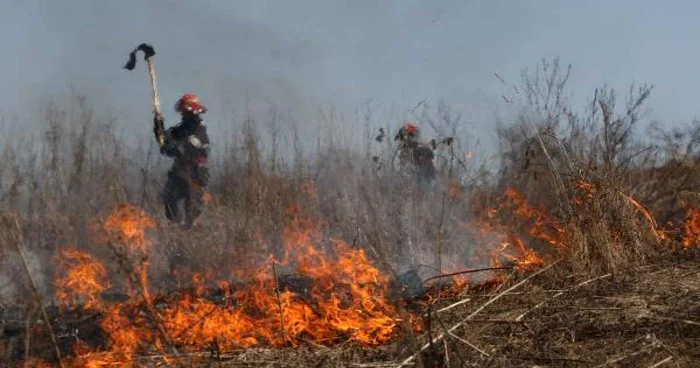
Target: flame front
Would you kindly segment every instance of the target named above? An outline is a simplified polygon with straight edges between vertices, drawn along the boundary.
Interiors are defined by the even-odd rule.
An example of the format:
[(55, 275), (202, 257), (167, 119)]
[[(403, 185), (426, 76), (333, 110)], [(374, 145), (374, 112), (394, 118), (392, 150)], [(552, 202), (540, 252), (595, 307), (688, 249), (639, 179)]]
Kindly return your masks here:
[[(289, 225), (284, 232), (285, 253), (281, 262), (269, 256), (254, 273), (253, 284), (237, 289), (225, 281), (215, 281), (220, 289), (227, 291), (224, 302), (208, 299), (204, 285), (207, 281), (203, 275), (192, 275), (196, 290), (191, 293), (184, 292), (157, 308), (153, 308), (146, 278), (149, 252), (146, 230), (156, 224), (141, 209), (120, 205), (108, 216), (102, 229), (116, 251), (123, 252), (121, 262), (131, 262), (128, 268), (136, 278), (136, 284), (127, 288), (130, 296), (127, 302), (111, 303), (101, 300), (99, 295), (109, 287), (105, 268), (97, 259), (85, 253), (68, 249), (61, 251), (61, 273), (56, 282), (58, 299), (62, 305), (73, 305), (82, 302), (84, 307), (100, 312), (102, 318), (101, 327), (109, 337), (109, 351), (98, 353), (76, 346), (77, 358), (85, 366), (128, 362), (135, 353), (145, 353), (148, 349), (163, 348), (165, 335), (180, 351), (193, 351), (215, 345), (219, 350), (243, 347), (296, 345), (305, 340), (326, 344), (349, 341), (369, 346), (381, 344), (392, 338), (397, 322), (396, 311), (385, 299), (388, 281), (370, 261), (362, 249), (354, 249), (341, 241), (334, 240), (328, 253), (320, 250), (320, 222), (300, 216), (298, 209), (290, 211)], [(294, 267), (308, 285), (287, 290), (280, 287), (273, 265)], [(153, 319), (161, 321), (164, 331), (156, 331)], [(147, 310), (154, 310), (157, 315), (148, 315)]]
[[(376, 346), (386, 342), (396, 335), (400, 320), (394, 306), (387, 301), (388, 280), (370, 260), (362, 249), (352, 247), (340, 240), (322, 241), (322, 221), (305, 215), (298, 206), (288, 207), (286, 227), (282, 231), (284, 249), (278, 260), (270, 254), (249, 274), (245, 285), (215, 279), (210, 273), (189, 275), (195, 286), (191, 291), (181, 290), (174, 296), (160, 298), (156, 307), (149, 291), (148, 273), (150, 246), (146, 232), (157, 225), (141, 208), (119, 204), (100, 226), (101, 240), (113, 250), (129, 281), (126, 286), (127, 300), (120, 302), (103, 301), (102, 295), (112, 287), (106, 267), (94, 256), (73, 248), (62, 249), (59, 254), (56, 280), (56, 299), (62, 308), (80, 305), (85, 309), (96, 311), (101, 317), (99, 325), (109, 338), (106, 350), (76, 342), (72, 356), (65, 359), (70, 365), (96, 367), (129, 363), (134, 355), (165, 351), (166, 346), (185, 352), (214, 349), (218, 351), (259, 346), (295, 346), (308, 341), (329, 346), (345, 340), (365, 346)], [(493, 203), (469, 206), (474, 211), (460, 228), (473, 239), (476, 252), (472, 263), (497, 267), (509, 262), (518, 270), (537, 268), (547, 263), (551, 255), (566, 249), (567, 235), (565, 226), (551, 219), (544, 210), (530, 204), (521, 192), (508, 188)], [(689, 207), (685, 222), (678, 229), (684, 235), (680, 243), (686, 248), (700, 245), (700, 211)], [(571, 203), (580, 207), (596, 198), (596, 186), (579, 180)], [(658, 229), (651, 213), (631, 197), (622, 194), (662, 240), (666, 235), (665, 230)], [(469, 277), (455, 276), (450, 293), (470, 284)], [(315, 202), (319, 198), (312, 182), (304, 186), (304, 192)], [(449, 197), (458, 200), (466, 197), (457, 186), (450, 186)], [(502, 272), (488, 277), (488, 283), (501, 283), (505, 277)], [(422, 326), (417, 315), (409, 315), (410, 323), (419, 332)], [(228, 271), (232, 278), (243, 273), (239, 268)], [(43, 362), (27, 361), (23, 366), (42, 366)], [(279, 269), (294, 270), (294, 274), (278, 274)], [(456, 271), (465, 267), (456, 263), (451, 265)], [(216, 298), (209, 295), (212, 290), (220, 293)]]
[[(163, 315), (167, 328), (179, 344), (194, 349), (216, 341), (220, 348), (249, 347), (259, 345), (281, 346), (289, 343), (296, 344), (303, 339), (330, 344), (344, 339), (371, 346), (380, 344), (391, 338), (396, 322), (394, 308), (385, 302), (387, 281), (369, 261), (362, 250), (352, 249), (341, 241), (334, 241), (333, 246), (336, 256), (332, 257), (316, 249), (319, 236), (317, 225), (306, 219), (295, 218), (291, 227), (285, 230), (286, 264), (295, 263), (298, 274), (312, 281), (308, 290), (276, 291), (279, 287), (273, 271), (273, 263), (282, 264), (271, 257), (255, 272), (255, 285), (234, 292), (227, 303), (220, 305), (195, 295), (185, 297), (166, 309)], [(225, 281), (218, 284), (227, 286)]]
[[(88, 366), (127, 362), (136, 354), (144, 354), (155, 349), (163, 352), (167, 343), (184, 352), (213, 348), (221, 350), (259, 346), (295, 346), (307, 341), (329, 345), (347, 341), (366, 346), (376, 346), (386, 342), (396, 335), (400, 320), (393, 304), (387, 301), (388, 279), (370, 260), (362, 249), (356, 249), (339, 240), (332, 240), (325, 246), (321, 236), (322, 222), (306, 215), (297, 207), (288, 208), (287, 225), (282, 233), (284, 249), (279, 260), (270, 255), (262, 261), (244, 286), (202, 274), (189, 275), (196, 286), (189, 292), (182, 290), (174, 296), (161, 298), (155, 307), (148, 288), (148, 255), (151, 250), (146, 234), (147, 229), (155, 227), (155, 222), (138, 208), (120, 204), (105, 220), (101, 229), (105, 238), (132, 276), (127, 289), (129, 296), (126, 302), (107, 302), (98, 297), (109, 287), (104, 266), (95, 257), (73, 250), (63, 250), (62, 255), (62, 276), (57, 279), (57, 295), (62, 304), (69, 305), (81, 300), (86, 308), (98, 311), (102, 317), (100, 325), (109, 338), (108, 350), (102, 351), (75, 346), (76, 358)], [(564, 229), (548, 218), (542, 210), (530, 205), (520, 193), (509, 188), (498, 200), (497, 206), (488, 209), (465, 226), (480, 242), (478, 255), (495, 267), (505, 261), (513, 262), (518, 269), (538, 267), (545, 263), (545, 258), (526, 244), (532, 240), (556, 250), (564, 245)], [(278, 269), (291, 269), (296, 272), (281, 279)], [(413, 315), (410, 322), (420, 331), (420, 323)], [(213, 298), (207, 292), (215, 290), (223, 294)], [(467, 278), (457, 280), (456, 285), (467, 285)], [(492, 278), (493, 283), (502, 280), (501, 274)], [(229, 270), (232, 276), (240, 274), (240, 270)], [(307, 192), (315, 192), (315, 188), (309, 185)], [(458, 190), (452, 190), (451, 195), (459, 196)]]

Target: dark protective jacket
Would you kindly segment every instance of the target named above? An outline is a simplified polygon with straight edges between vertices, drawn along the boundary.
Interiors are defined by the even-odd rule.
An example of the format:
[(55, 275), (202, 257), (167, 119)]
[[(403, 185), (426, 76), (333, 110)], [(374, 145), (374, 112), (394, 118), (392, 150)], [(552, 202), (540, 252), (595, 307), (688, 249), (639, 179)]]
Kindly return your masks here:
[(434, 157), (435, 157), (433, 149), (428, 144), (421, 142), (415, 138), (404, 138), (399, 145), (399, 159), (402, 169), (416, 174), (420, 182), (426, 181), (429, 182), (435, 179), (436, 174), (433, 162)]
[(170, 171), (174, 174), (183, 179), (203, 187), (208, 184), (209, 176), (207, 163), (210, 149), (210, 143), (206, 127), (203, 120), (197, 115), (193, 115), (179, 124), (168, 129), (165, 135), (165, 143), (161, 149), (161, 153), (175, 159)]
[(409, 165), (411, 164), (416, 165), (424, 165), (430, 163), (432, 166), (432, 161), (434, 158), (434, 151), (427, 143), (423, 143), (416, 139), (407, 138), (402, 141), (399, 146), (400, 154), (400, 159), (403, 165)]

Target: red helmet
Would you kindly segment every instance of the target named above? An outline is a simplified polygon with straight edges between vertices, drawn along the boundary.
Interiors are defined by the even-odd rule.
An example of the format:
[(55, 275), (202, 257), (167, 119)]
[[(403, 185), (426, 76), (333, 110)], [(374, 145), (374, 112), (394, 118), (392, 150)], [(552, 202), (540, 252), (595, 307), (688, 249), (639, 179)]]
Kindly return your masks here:
[(411, 123), (405, 123), (399, 130), (397, 134), (394, 139), (395, 140), (404, 140), (410, 138), (417, 138), (419, 134), (419, 128), (415, 125)]
[(180, 113), (189, 112), (196, 114), (204, 113), (208, 110), (204, 106), (200, 104), (199, 99), (195, 94), (184, 94), (177, 102), (174, 107), (176, 111)]
[(408, 123), (403, 126), (403, 128), (404, 132), (409, 136), (415, 136), (417, 135), (419, 130), (417, 126), (411, 123)]

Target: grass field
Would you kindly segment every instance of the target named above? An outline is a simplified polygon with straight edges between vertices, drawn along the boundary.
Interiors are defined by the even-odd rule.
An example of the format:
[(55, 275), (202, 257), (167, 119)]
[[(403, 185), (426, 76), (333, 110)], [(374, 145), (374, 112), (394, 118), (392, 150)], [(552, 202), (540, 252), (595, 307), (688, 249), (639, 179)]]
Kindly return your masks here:
[[(259, 366), (422, 366), (584, 367), (607, 366), (684, 367), (697, 365), (700, 340), (700, 279), (699, 266), (700, 226), (697, 141), (700, 136), (697, 121), (678, 131), (648, 126), (643, 114), (651, 87), (631, 88), (621, 103), (611, 89), (596, 90), (587, 109), (574, 112), (565, 100), (568, 71), (556, 61), (539, 65), (536, 73), (525, 73), (516, 98), (522, 111), (511, 121), (497, 123), (499, 150), (494, 165), (474, 158), (477, 147), (461, 136), (461, 116), (446, 106), (425, 104), (416, 121), (431, 137), (455, 136), (455, 144), (438, 148), (437, 181), (431, 190), (422, 190), (392, 168), (393, 141), (374, 142), (375, 131), (402, 123), (357, 121), (365, 133), (364, 150), (348, 150), (328, 139), (312, 153), (302, 150), (299, 135), (278, 130), (273, 123), (249, 119), (230, 147), (215, 150), (206, 211), (189, 232), (166, 222), (159, 199), (168, 164), (153, 148), (135, 149), (119, 139), (114, 122), (98, 120), (81, 97), (72, 108), (47, 110), (42, 137), (5, 141), (0, 162), (0, 200), (3, 210), (0, 279), (3, 334), (0, 343), (2, 362), (27, 366), (55, 366), (58, 349), (64, 366), (148, 365)], [(420, 278), (399, 288), (394, 286), (413, 271)], [(415, 300), (396, 300), (396, 291), (414, 293)], [(488, 267), (497, 269), (466, 274), (460, 271)], [(284, 140), (292, 154), (281, 155)], [(47, 330), (44, 311), (53, 329)]]

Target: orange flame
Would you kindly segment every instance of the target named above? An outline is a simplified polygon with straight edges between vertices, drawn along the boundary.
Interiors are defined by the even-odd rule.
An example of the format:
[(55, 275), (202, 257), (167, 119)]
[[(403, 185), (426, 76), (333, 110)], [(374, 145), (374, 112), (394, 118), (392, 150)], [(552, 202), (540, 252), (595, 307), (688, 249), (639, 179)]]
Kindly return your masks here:
[[(132, 294), (127, 302), (108, 302), (99, 297), (110, 285), (104, 265), (91, 255), (72, 249), (60, 250), (56, 297), (62, 307), (83, 303), (85, 308), (96, 310), (103, 316), (100, 325), (109, 338), (106, 352), (78, 345), (74, 349), (75, 357), (66, 358), (73, 365), (92, 367), (125, 364), (136, 354), (163, 349), (163, 332), (180, 351), (194, 351), (210, 348), (221, 350), (259, 346), (294, 346), (306, 341), (329, 345), (342, 341), (349, 341), (366, 346), (375, 346), (388, 341), (395, 335), (400, 320), (394, 306), (387, 301), (388, 280), (361, 249), (356, 249), (340, 240), (323, 241), (321, 220), (304, 215), (298, 206), (287, 207), (287, 225), (282, 233), (284, 249), (280, 257), (268, 255), (253, 272), (251, 280), (243, 287), (219, 280), (206, 273), (189, 275), (195, 287), (193, 291), (162, 299), (157, 309), (152, 308), (147, 279), (149, 243), (145, 232), (157, 224), (141, 208), (120, 204), (106, 219), (101, 230), (107, 234), (107, 239), (122, 246), (137, 277), (137, 285), (145, 298), (141, 299)], [(519, 271), (544, 266), (551, 254), (566, 248), (566, 228), (548, 216), (545, 210), (530, 204), (522, 193), (508, 187), (492, 207), (485, 203), (463, 227), (476, 240), (476, 262), (494, 267), (507, 263)], [(686, 248), (700, 245), (700, 210), (688, 209), (681, 245)], [(575, 205), (582, 205), (596, 196), (596, 186), (581, 180), (575, 182), (577, 190), (572, 200)], [(660, 238), (666, 235), (657, 231), (653, 217), (638, 201), (623, 194), (626, 199), (646, 220)], [(318, 190), (313, 181), (303, 183), (302, 192), (313, 203), (318, 202)], [(145, 313), (144, 303), (153, 310), (165, 331), (157, 331), (150, 314)], [(454, 276), (455, 291), (470, 284), (468, 276)], [(452, 182), (448, 194), (453, 199), (464, 196), (459, 187)], [(223, 298), (210, 298), (210, 284), (218, 285)], [(422, 327), (417, 315), (412, 315), (410, 323), (419, 331)], [(499, 271), (489, 282), (499, 284), (506, 277)], [(277, 274), (277, 268), (292, 268), (297, 274)], [(25, 362), (22, 366), (44, 366), (45, 362), (34, 360)], [(230, 270), (232, 276), (241, 270)]]
[(104, 230), (110, 235), (115, 237), (125, 245), (131, 246), (132, 250), (144, 251), (147, 244), (145, 233), (147, 229), (155, 227), (155, 221), (148, 216), (143, 209), (127, 205), (119, 205), (110, 215), (106, 220), (104, 224)]
[(596, 189), (594, 184), (585, 181), (580, 179), (578, 179), (573, 182), (574, 186), (578, 190), (575, 194), (572, 201), (575, 205), (583, 205), (585, 202), (593, 199), (596, 192)]
[(74, 249), (60, 249), (59, 267), (59, 274), (55, 282), (57, 288), (56, 295), (59, 305), (64, 306), (79, 304), (84, 304), (84, 308), (95, 309), (101, 307), (100, 293), (104, 291), (108, 286), (108, 282), (104, 266), (96, 259), (90, 255)]
[[(522, 194), (509, 187), (498, 199), (499, 203), (496, 207), (492, 207), (485, 210), (482, 216), (477, 216), (475, 220), (469, 222), (465, 226), (479, 242), (475, 261), (479, 263), (486, 261), (492, 267), (500, 267), (504, 260), (511, 261), (516, 269), (527, 269), (541, 266), (547, 262), (532, 247), (527, 245), (528, 241), (551, 247), (548, 251), (560, 249), (564, 247), (565, 232), (562, 226), (550, 219), (543, 210), (533, 207), (527, 202)], [(529, 236), (529, 241), (524, 238)]]
[[(132, 296), (125, 302), (108, 302), (99, 298), (110, 285), (104, 265), (92, 256), (73, 249), (63, 249), (60, 254), (56, 296), (62, 306), (83, 303), (85, 307), (99, 311), (103, 317), (100, 325), (109, 338), (106, 351), (94, 351), (87, 347), (75, 346), (75, 356), (66, 360), (72, 364), (89, 367), (116, 365), (128, 362), (133, 355), (163, 348), (161, 333), (165, 333), (180, 351), (194, 351), (210, 348), (221, 350), (259, 346), (294, 346), (306, 341), (329, 345), (342, 341), (349, 341), (366, 346), (375, 346), (388, 341), (395, 335), (400, 320), (394, 306), (387, 301), (388, 280), (361, 249), (356, 249), (340, 240), (323, 241), (321, 221), (303, 214), (298, 206), (287, 207), (287, 225), (282, 232), (284, 249), (280, 257), (267, 256), (253, 272), (250, 282), (242, 286), (215, 279), (207, 273), (189, 275), (195, 286), (193, 291), (166, 298), (154, 311), (164, 330), (158, 332), (151, 317), (145, 313), (144, 303), (152, 308), (147, 279), (149, 243), (145, 231), (157, 225), (141, 208), (120, 204), (106, 219), (101, 230), (108, 235), (107, 240), (122, 245), (137, 276), (139, 291), (145, 295), (144, 300)], [(508, 263), (518, 270), (537, 268), (545, 264), (550, 254), (566, 248), (566, 234), (564, 226), (551, 219), (543, 209), (530, 204), (522, 193), (508, 187), (492, 207), (485, 203), (463, 227), (476, 240), (476, 262), (493, 267)], [(700, 246), (700, 210), (689, 209), (684, 227), (683, 247)], [(595, 197), (596, 187), (580, 180), (576, 185), (580, 192), (572, 199), (576, 205)], [(303, 184), (302, 192), (314, 203), (318, 200), (318, 191), (313, 181)], [(651, 214), (634, 199), (625, 196), (630, 203), (655, 227)], [(455, 291), (470, 284), (467, 276), (455, 276)], [(224, 297), (210, 298), (208, 287), (216, 284)], [(448, 192), (451, 198), (463, 197), (459, 186), (451, 185)], [(279, 276), (276, 268), (292, 268), (297, 274)], [(417, 317), (412, 314), (410, 323), (418, 330), (422, 328)], [(505, 273), (498, 273), (488, 282), (501, 283)], [(232, 276), (241, 270), (230, 270)], [(32, 361), (38, 367), (44, 362)]]
[[(244, 287), (217, 280), (206, 274), (193, 274), (194, 291), (165, 299), (155, 310), (165, 332), (180, 351), (194, 351), (213, 346), (221, 350), (245, 347), (297, 345), (306, 340), (329, 345), (342, 341), (349, 341), (368, 346), (383, 344), (394, 336), (400, 321), (394, 306), (387, 301), (388, 279), (375, 267), (362, 249), (356, 249), (339, 240), (332, 240), (324, 247), (321, 221), (304, 215), (298, 207), (292, 205), (287, 212), (287, 225), (283, 232), (284, 251), (279, 262), (270, 254), (253, 273), (252, 281)], [(106, 352), (83, 351), (75, 357), (88, 366), (127, 362), (135, 354), (162, 348), (164, 344), (150, 317), (144, 313), (144, 301), (133, 296), (127, 302), (113, 303), (99, 300), (98, 296), (107, 286), (104, 268), (98, 261), (86, 254), (64, 251), (63, 255), (67, 276), (58, 280), (60, 298), (65, 304), (72, 303), (77, 296), (88, 300), (91, 307), (102, 311), (101, 327), (109, 337), (109, 348)], [(482, 217), (468, 224), (469, 229), (483, 244), (481, 254), (491, 266), (510, 260), (519, 270), (544, 265), (545, 259), (525, 244), (530, 240), (556, 248), (564, 244), (564, 229), (549, 219), (542, 210), (532, 206), (515, 190), (509, 189), (500, 197), (498, 206), (486, 210)], [(128, 252), (147, 255), (149, 248), (145, 230), (156, 225), (141, 209), (121, 204), (106, 219), (103, 230), (112, 238), (123, 244)], [(139, 291), (146, 295), (145, 302), (150, 303), (145, 258), (130, 258), (136, 263), (134, 269), (139, 275)], [(206, 285), (213, 282), (223, 291), (223, 299), (209, 298)], [(293, 268), (297, 273), (281, 280), (274, 268)], [(316, 188), (310, 185), (306, 189), (311, 199), (315, 199)], [(80, 285), (72, 280), (90, 278), (90, 282)], [(420, 331), (420, 322), (413, 317), (411, 323)], [(500, 282), (504, 274), (499, 274), (491, 281)], [(462, 278), (457, 284), (467, 285), (467, 278)]]
[[(341, 241), (333, 240), (327, 252), (321, 250), (320, 222), (301, 215), (298, 208), (289, 208), (289, 226), (283, 231), (285, 248), (284, 261), (278, 264), (294, 265), (303, 282), (308, 284), (277, 291), (280, 286), (272, 271), (272, 262), (277, 262), (271, 256), (256, 270), (251, 287), (234, 290), (224, 281), (215, 282), (224, 290), (233, 290), (226, 294), (224, 303), (207, 299), (204, 274), (194, 274), (195, 292), (180, 295), (159, 308), (157, 313), (167, 334), (181, 351), (194, 351), (214, 344), (221, 349), (267, 345), (276, 346), (295, 345), (305, 339), (327, 344), (347, 340), (370, 346), (381, 344), (393, 336), (397, 320), (394, 307), (386, 302), (385, 298), (388, 281), (370, 261), (362, 249), (354, 249)], [(104, 267), (90, 255), (65, 249), (62, 253), (65, 276), (57, 280), (59, 298), (65, 304), (73, 303), (77, 296), (87, 299), (91, 308), (101, 311), (103, 316), (101, 327), (109, 337), (109, 351), (101, 352), (77, 350), (76, 361), (85, 367), (126, 362), (143, 349), (163, 346), (160, 335), (155, 330), (152, 322), (142, 311), (142, 301), (134, 296), (124, 303), (111, 303), (99, 300), (98, 295), (108, 287)], [(123, 242), (129, 252), (149, 252), (145, 230), (156, 224), (140, 209), (120, 204), (107, 218), (103, 225), (110, 238)], [(145, 267), (135, 267), (141, 278), (141, 292), (148, 294)], [(88, 283), (77, 282), (88, 278)]]
[(681, 245), (685, 248), (688, 248), (700, 245), (700, 211), (694, 208), (689, 207), (687, 211), (686, 220), (683, 227), (683, 237), (681, 241)]
[(295, 263), (298, 274), (312, 281), (307, 290), (281, 291), (278, 296), (275, 291), (278, 286), (272, 271), (273, 258), (268, 258), (255, 274), (255, 284), (249, 288), (233, 292), (231, 304), (219, 305), (202, 298), (187, 296), (166, 309), (163, 317), (167, 328), (179, 343), (194, 349), (215, 341), (223, 348), (294, 344), (303, 336), (320, 343), (330, 343), (344, 339), (368, 345), (377, 345), (389, 339), (392, 335), (396, 322), (394, 309), (384, 301), (387, 281), (366, 257), (362, 250), (351, 248), (339, 240), (332, 243), (336, 256), (332, 257), (316, 248), (319, 236), (317, 223), (295, 215), (290, 227), (285, 231), (286, 263)]
[(202, 200), (205, 205), (206, 205), (210, 203), (212, 199), (212, 195), (208, 192), (204, 191), (202, 194)]
[(560, 225), (550, 219), (543, 210), (530, 206), (523, 195), (513, 189), (509, 188), (504, 192), (505, 203), (501, 205), (500, 212), (507, 210), (512, 211), (512, 213), (522, 224), (526, 229), (528, 235), (537, 240), (553, 246), (560, 247), (564, 246), (563, 242), (564, 230)]
[[(473, 248), (475, 255), (470, 263), (478, 266), (498, 268), (507, 263), (516, 270), (522, 271), (544, 266), (552, 254), (565, 248), (566, 233), (564, 227), (547, 216), (544, 210), (530, 205), (522, 194), (514, 189), (508, 188), (496, 201), (495, 206), (487, 206), (485, 201), (488, 197), (482, 193), (474, 192), (468, 202), (473, 211), (473, 217), (462, 225), (461, 229), (469, 234), (470, 238), (474, 239)], [(482, 279), (486, 275), (490, 275), (483, 285), (499, 285), (505, 278), (505, 274), (500, 271), (495, 273), (485, 274), (457, 275), (451, 277), (453, 282), (445, 293), (452, 294), (462, 291), (464, 287), (472, 285), (476, 278)], [(471, 268), (458, 263), (443, 266), (444, 274)], [(457, 187), (450, 189), (449, 195), (454, 198), (465, 197)]]

